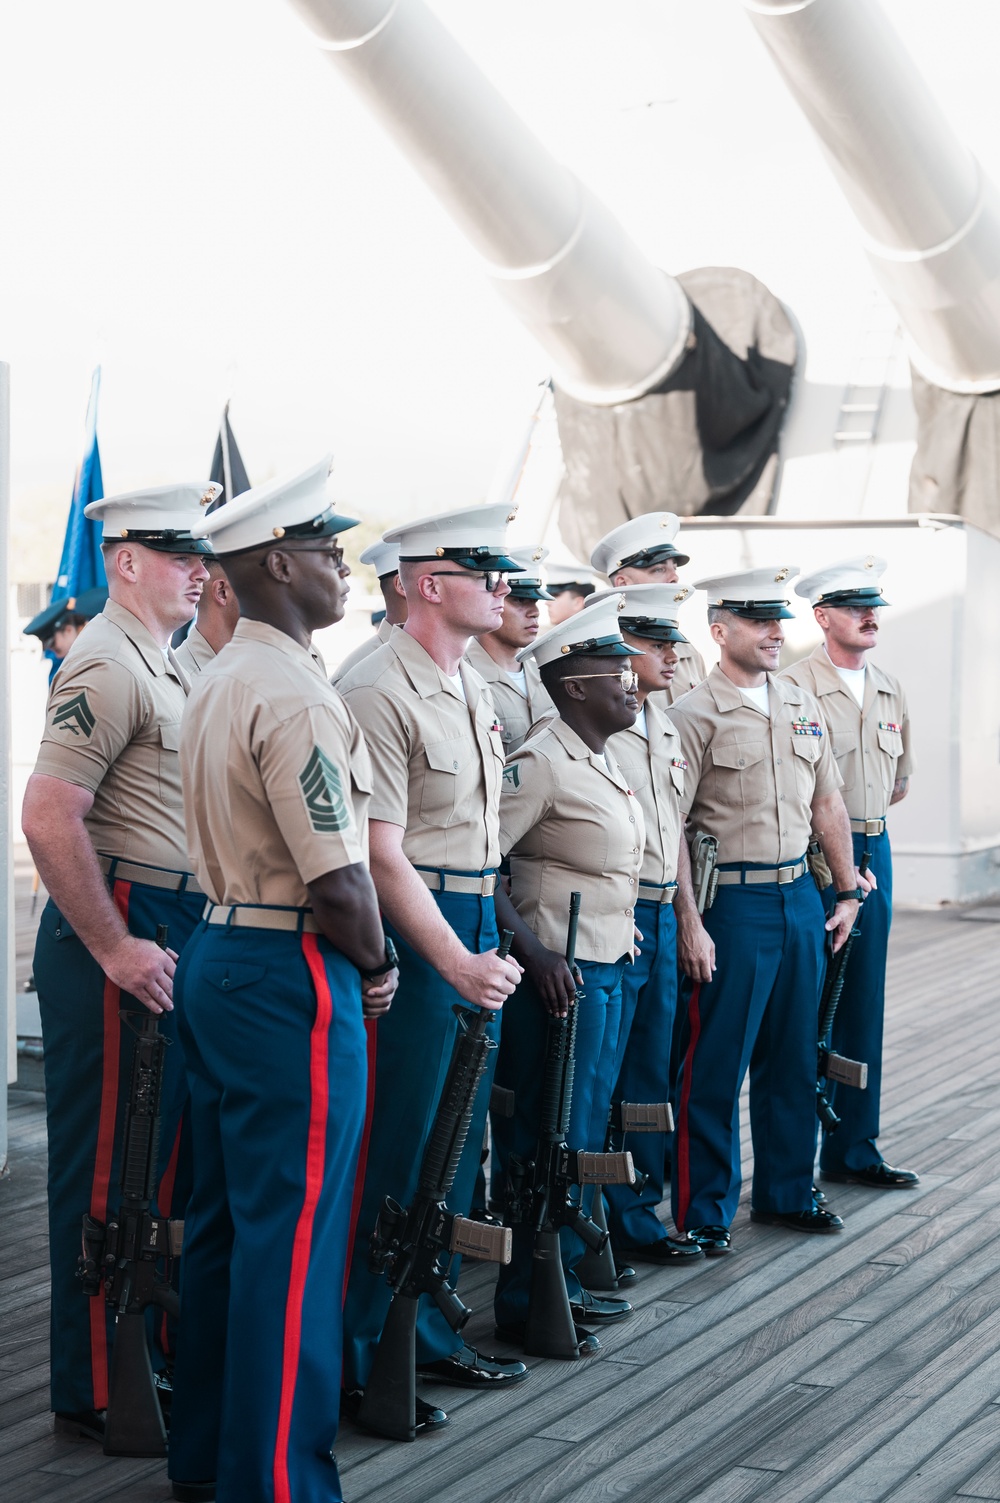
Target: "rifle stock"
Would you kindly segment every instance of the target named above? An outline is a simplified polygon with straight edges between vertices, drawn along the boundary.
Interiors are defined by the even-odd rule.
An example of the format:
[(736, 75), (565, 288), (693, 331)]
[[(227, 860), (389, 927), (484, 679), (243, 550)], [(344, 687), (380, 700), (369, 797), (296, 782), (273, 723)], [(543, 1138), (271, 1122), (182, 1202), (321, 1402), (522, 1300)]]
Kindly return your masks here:
[[(834, 1022), (843, 991), (848, 961), (855, 942), (859, 936), (863, 909), (862, 899), (852, 928), (840, 951), (829, 959), (820, 1004), (816, 1100), (817, 1112), (823, 1131), (827, 1133), (836, 1132), (841, 1120), (829, 1099), (827, 1088), (830, 1081), (841, 1083), (857, 1089), (867, 1089), (868, 1063), (849, 1059), (833, 1051), (830, 1041)], [(870, 852), (864, 850), (859, 868), (862, 875), (867, 872), (870, 862)]]
[[(103, 1448), (105, 1454), (138, 1457), (166, 1456), (166, 1431), (151, 1364), (145, 1311), (155, 1304), (175, 1319), (180, 1310), (176, 1293), (159, 1275), (159, 1264), (177, 1253), (170, 1221), (149, 1211), (155, 1194), (164, 1065), (169, 1040), (159, 1032), (156, 1016), (144, 1010), (136, 1015), (123, 1010), (119, 1016), (135, 1036), (125, 1123), (118, 1213), (106, 1226), (87, 1213), (82, 1220), (82, 1250), (77, 1271), (84, 1294), (97, 1299), (103, 1294), (116, 1316), (110, 1367)], [(168, 929), (160, 925), (155, 942), (165, 949)]]
[[(446, 1202), (461, 1160), (478, 1091), (494, 1043), (485, 1033), (490, 1014), (485, 1008), (474, 1012), (455, 1006), (460, 1026), (442, 1093), (421, 1162), (417, 1190), (408, 1210), (387, 1196), (371, 1235), (371, 1271), (384, 1271), (394, 1292), (358, 1413), (358, 1420), (367, 1430), (396, 1440), (415, 1440), (416, 1362), (416, 1327), (420, 1295), (429, 1293), (455, 1332), (462, 1330), (471, 1313), (448, 1281), (449, 1264), (456, 1253), (488, 1261), (510, 1262), (510, 1229), (476, 1222), (448, 1210)], [(507, 956), (514, 934), (505, 930), (497, 953)]]
[[(558, 1234), (561, 1227), (568, 1227), (595, 1254), (604, 1253), (609, 1233), (584, 1213), (573, 1192), (587, 1185), (634, 1182), (631, 1154), (574, 1151), (566, 1143), (570, 1122), (575, 1064), (577, 1010), (575, 1001), (564, 1018), (550, 1016), (547, 1029), (539, 1138), (533, 1161), (524, 1161), (512, 1155), (508, 1168), (506, 1218), (511, 1224), (529, 1224), (534, 1232), (529, 1299), (524, 1345), (528, 1354), (575, 1360), (594, 1348), (580, 1341), (570, 1309)], [(583, 997), (574, 958), (582, 895), (571, 893), (565, 959), (577, 985), (577, 1000)]]

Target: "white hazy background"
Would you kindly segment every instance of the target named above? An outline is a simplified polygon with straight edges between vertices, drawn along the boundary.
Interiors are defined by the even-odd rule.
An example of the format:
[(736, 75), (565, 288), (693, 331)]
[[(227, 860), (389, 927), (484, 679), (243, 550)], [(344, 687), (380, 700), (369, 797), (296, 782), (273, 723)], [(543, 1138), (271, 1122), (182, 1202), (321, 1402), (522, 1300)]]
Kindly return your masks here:
[[(118, 0), (20, 2), (0, 14), (0, 357), (12, 363), (16, 578), (51, 578), (56, 566), (93, 363), (104, 366), (99, 431), (107, 492), (207, 472), (221, 403), (232, 396), (232, 421), (253, 481), (335, 451), (337, 495), (378, 523), (480, 499), (530, 411), (546, 360), (481, 278), (471, 251), (280, 0), (179, 0), (157, 7)], [(539, 136), (607, 201), (649, 256), (672, 272), (701, 264), (742, 264), (794, 308), (806, 335), (810, 380), (843, 383), (872, 283), (854, 225), (807, 130), (735, 0), (435, 0), (433, 8)], [(1000, 17), (997, 0), (888, 0), (887, 11), (961, 133), (995, 177), (1000, 177), (1000, 96), (996, 78)]]

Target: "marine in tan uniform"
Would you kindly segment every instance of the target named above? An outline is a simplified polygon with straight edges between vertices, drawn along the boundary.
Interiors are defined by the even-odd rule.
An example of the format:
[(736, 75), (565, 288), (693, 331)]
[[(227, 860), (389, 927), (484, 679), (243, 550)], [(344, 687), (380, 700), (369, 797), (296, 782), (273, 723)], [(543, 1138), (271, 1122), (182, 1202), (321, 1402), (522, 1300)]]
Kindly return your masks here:
[[(674, 546), (680, 526), (679, 518), (671, 512), (651, 512), (624, 523), (607, 534), (598, 542), (591, 556), (591, 564), (597, 573), (605, 575), (613, 586), (640, 584), (674, 584), (678, 582), (678, 569), (689, 562), (689, 557)], [(706, 675), (705, 663), (697, 649), (688, 642), (677, 643), (678, 662), (671, 682), (663, 692), (667, 706), (702, 681)]]
[(251, 489), (205, 519), (202, 530), (222, 557), (243, 611), (232, 639), (197, 679), (182, 728), (182, 767), (189, 845), (210, 904), (178, 973), (178, 1006), (191, 1083), (196, 1182), (185, 1232), (184, 1288), (169, 1462), (175, 1497), (228, 1499), (341, 1497), (334, 1458), (340, 1393), (340, 1300), (349, 1234), (354, 1169), (361, 1141), (367, 1076), (363, 1013), (375, 1017), (389, 1005), (398, 975), (386, 944), (368, 864), (367, 815), (372, 770), (360, 730), (327, 678), (311, 632), (341, 619), (349, 586), (338, 535), (355, 524), (328, 505), (326, 459), (297, 476)]
[(221, 562), (209, 555), (205, 561), (209, 576), (202, 591), (195, 620), (184, 640), (174, 651), (175, 658), (189, 679), (200, 673), (231, 638), (239, 617), (239, 603)]
[(701, 831), (718, 841), (718, 892), (701, 921), (683, 871), (676, 903), (681, 964), (692, 984), (686, 997), (672, 1174), (672, 1201), (675, 1223), (713, 1255), (727, 1251), (741, 1184), (738, 1115), (739, 1090), (749, 1067), (754, 1166), (751, 1218), (805, 1232), (839, 1231), (842, 1220), (813, 1202), (817, 1013), (825, 953), (824, 910), (804, 858), (812, 830), (817, 834), (836, 883), (836, 903), (825, 927), (837, 948), (846, 938), (857, 912), (859, 893), (840, 778), (818, 706), (810, 693), (774, 676), (783, 639), (782, 619), (791, 615), (784, 597), (795, 569), (784, 565), (700, 582), (708, 594), (710, 626), (722, 658), (704, 683), (675, 702), (671, 710), (687, 763), (682, 803), (691, 836)]
[[(686, 765), (677, 730), (663, 707), (662, 691), (671, 683), (684, 639), (679, 627), (679, 608), (694, 592), (675, 583), (635, 585), (598, 593), (588, 603), (586, 614), (604, 600), (620, 601), (618, 624), (627, 646), (635, 648), (639, 712), (633, 725), (610, 738), (609, 749), (642, 807), (646, 836), (636, 908), (636, 923), (643, 936), (640, 956), (624, 971), (622, 1018), (616, 1053), (613, 1101), (666, 1102), (671, 1099), (674, 1070), (672, 1051), (678, 984), (676, 925), (673, 908), (679, 861), (687, 870), (688, 848), (682, 837), (681, 805)], [(656, 1213), (664, 1194), (671, 1148), (668, 1134), (636, 1134), (626, 1142), (637, 1168), (647, 1179), (640, 1195), (629, 1187), (607, 1186), (608, 1218), (621, 1281), (623, 1260), (671, 1264), (701, 1255), (698, 1244), (668, 1237)]]
[[(86, 1299), (76, 1276), (84, 1213), (103, 1225), (118, 1206), (122, 1116), (132, 1049), (118, 1012), (144, 1007), (161, 1016), (161, 1032), (175, 1038), (172, 995), (176, 957), (199, 919), (203, 901), (186, 848), (178, 753), (186, 681), (169, 653), (170, 636), (192, 615), (207, 576), (202, 544), (189, 531), (218, 489), (207, 482), (158, 487), (89, 504), (87, 516), (104, 518), (102, 545), (111, 598), (70, 649), (52, 685), (38, 760), (27, 787), (21, 825), (50, 898), (42, 915), (34, 959), (45, 1051), (49, 1171), (49, 1219), (52, 1298), (51, 1403), (60, 1427), (101, 1440), (113, 1333), (103, 1289)], [(189, 1166), (174, 1154), (184, 1094), (182, 1054), (176, 1046), (166, 1052), (158, 1207), (163, 1214), (182, 1214)], [(160, 925), (168, 926), (168, 950), (154, 943)]]
[(545, 568), (545, 586), (552, 598), (547, 607), (548, 619), (551, 626), (560, 624), (581, 610), (589, 597), (595, 593), (596, 586), (583, 565), (550, 563)]
[(407, 615), (406, 599), (398, 573), (399, 554), (397, 545), (381, 540), (362, 551), (360, 561), (376, 569), (379, 585), (385, 604), (385, 614), (373, 635), (346, 656), (337, 667), (332, 676), (333, 685), (338, 685), (356, 665), (389, 640), (393, 627), (404, 623)]
[(510, 555), (519, 565), (518, 571), (508, 574), (510, 592), (504, 601), (502, 626), (471, 641), (466, 657), (487, 685), (495, 709), (505, 756), (511, 755), (522, 744), (532, 725), (555, 713), (550, 697), (542, 685), (537, 667), (531, 657), (519, 661), (517, 653), (534, 642), (539, 630), (539, 602), (552, 599), (543, 584), (538, 567), (548, 552), (545, 548), (512, 549)]
[[(617, 627), (617, 596), (550, 629), (522, 652), (534, 656), (557, 711), (507, 762), (500, 810), (502, 851), (510, 857), (511, 899), (517, 915), (514, 950), (525, 966), (526, 978), (506, 1006), (497, 1078), (515, 1094), (513, 1119), (494, 1118), (494, 1138), (501, 1179), (512, 1154), (527, 1163), (538, 1144), (548, 1014), (564, 1015), (571, 1004), (577, 1009), (576, 1054), (568, 1141), (573, 1149), (604, 1149), (620, 1021), (623, 974), (634, 958), (636, 913), (644, 840), (642, 809), (610, 751), (608, 739), (634, 722), (637, 710), (631, 652)], [(498, 1335), (515, 1344), (523, 1340), (531, 1287), (533, 1231), (524, 1224), (513, 1227), (513, 1260), (499, 1271), (495, 1303)], [(560, 1239), (568, 1294), (582, 1356), (599, 1346), (587, 1324), (620, 1320), (632, 1312), (627, 1300), (601, 1297), (584, 1289), (576, 1270), (585, 1250), (579, 1238), (564, 1230)], [(578, 991), (564, 959), (570, 894), (582, 894), (576, 954), (583, 985)]]
[(915, 1173), (886, 1164), (878, 1146), (886, 957), (892, 910), (892, 860), (886, 818), (890, 806), (905, 796), (914, 764), (906, 696), (898, 681), (870, 660), (869, 654), (877, 644), (883, 599), (879, 581), (887, 566), (883, 559), (869, 555), (835, 563), (799, 581), (795, 591), (810, 601), (825, 641), (781, 676), (813, 693), (819, 703), (844, 785), (843, 795), (851, 822), (855, 861), (859, 864), (865, 851), (878, 886), (866, 896), (859, 934), (852, 948), (834, 1024), (833, 1047), (837, 1052), (868, 1063), (868, 1082), (865, 1091), (833, 1086), (831, 1100), (842, 1122), (835, 1132), (824, 1135), (820, 1158), (821, 1178), (885, 1189), (913, 1187), (919, 1180)]
[[(409, 608), (406, 623), (340, 681), (341, 693), (362, 727), (372, 759), (374, 788), (370, 809), (372, 871), (389, 931), (400, 951), (402, 986), (395, 1008), (378, 1026), (372, 1041), (375, 1087), (357, 1193), (359, 1210), (345, 1304), (345, 1386), (349, 1411), (356, 1414), (389, 1303), (389, 1286), (369, 1269), (369, 1238), (386, 1194), (407, 1205), (416, 1187), (420, 1160), (450, 1058), (457, 1025), (453, 1007), (461, 998), (497, 1012), (520, 978), (520, 966), (498, 957), (495, 902), (503, 749), (495, 713), (481, 678), (464, 659), (471, 636), (497, 628), (508, 591), (502, 572), (515, 566), (505, 549), (507, 507), (485, 506), (448, 513), (386, 532), (385, 541), (399, 546), (399, 569)], [(456, 1337), (439, 1311), (424, 1300), (418, 1321), (417, 1370), (429, 1379), (475, 1388), (495, 1387), (526, 1376), (524, 1365), (499, 1363), (481, 1356)], [(464, 1215), (471, 1199), (485, 1123), (489, 1075), (482, 1085), (449, 1206)], [(446, 1422), (443, 1412), (418, 1402), (418, 1428), (429, 1429)]]

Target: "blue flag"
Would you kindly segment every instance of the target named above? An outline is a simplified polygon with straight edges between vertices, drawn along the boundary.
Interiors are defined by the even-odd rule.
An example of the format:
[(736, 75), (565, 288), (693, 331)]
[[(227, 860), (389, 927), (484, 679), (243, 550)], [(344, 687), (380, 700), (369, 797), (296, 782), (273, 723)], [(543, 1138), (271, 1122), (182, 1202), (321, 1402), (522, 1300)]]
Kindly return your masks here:
[(100, 384), (100, 366), (94, 371), (87, 413), (84, 450), (75, 479), (69, 515), (58, 572), (52, 595), (52, 604), (64, 599), (75, 599), (86, 591), (98, 587), (106, 587), (107, 579), (100, 547), (103, 525), (99, 519), (89, 520), (84, 515), (84, 506), (103, 497), (103, 483), (96, 429), (98, 400)]

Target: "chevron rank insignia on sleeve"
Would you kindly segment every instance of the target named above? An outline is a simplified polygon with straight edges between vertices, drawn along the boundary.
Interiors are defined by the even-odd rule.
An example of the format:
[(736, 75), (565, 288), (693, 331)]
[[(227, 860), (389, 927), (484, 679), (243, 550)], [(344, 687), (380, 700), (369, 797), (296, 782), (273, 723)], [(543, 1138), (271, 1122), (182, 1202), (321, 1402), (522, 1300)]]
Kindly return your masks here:
[(502, 778), (504, 786), (511, 789), (517, 789), (520, 785), (520, 773), (518, 763), (512, 763), (504, 768)]
[(350, 818), (344, 795), (341, 775), (337, 767), (316, 745), (298, 779), (313, 830), (319, 834), (340, 832), (347, 828)]
[(75, 737), (89, 739), (96, 724), (96, 719), (89, 705), (85, 691), (82, 691), (57, 709), (52, 717), (52, 730), (68, 730)]

